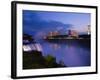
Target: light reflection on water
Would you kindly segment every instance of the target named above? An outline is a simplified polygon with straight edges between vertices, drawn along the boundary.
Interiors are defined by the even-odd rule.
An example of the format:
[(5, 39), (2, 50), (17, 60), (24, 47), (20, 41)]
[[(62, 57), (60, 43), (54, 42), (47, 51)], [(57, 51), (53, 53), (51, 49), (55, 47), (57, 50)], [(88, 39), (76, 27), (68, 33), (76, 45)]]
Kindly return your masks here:
[(69, 67), (82, 66), (90, 66), (90, 57), (91, 59), (90, 49), (82, 46), (80, 46), (80, 44), (76, 42), (68, 43), (70, 42), (56, 43), (52, 43), (45, 41), (44, 41), (40, 43), (42, 47), (43, 51), (42, 52), (43, 56), (47, 56), (49, 54), (56, 58), (56, 62), (59, 63), (61, 61), (63, 61), (65, 65)]

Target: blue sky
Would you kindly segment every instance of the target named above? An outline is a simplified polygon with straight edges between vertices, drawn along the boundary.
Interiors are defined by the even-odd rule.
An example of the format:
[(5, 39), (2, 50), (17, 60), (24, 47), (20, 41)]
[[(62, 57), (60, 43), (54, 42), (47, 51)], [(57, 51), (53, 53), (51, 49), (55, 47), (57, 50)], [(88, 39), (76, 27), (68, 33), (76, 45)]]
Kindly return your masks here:
[(88, 13), (81, 13), (65, 12), (54, 12), (40, 11), (24, 10), (23, 11), (23, 32), (31, 34), (34, 36), (34, 35), (39, 36), (40, 36), (44, 35), (50, 31), (54, 31), (57, 30), (61, 32), (62, 33), (66, 32), (68, 29), (73, 29), (79, 32), (80, 33), (86, 33), (87, 28), (88, 27), (86, 26), (91, 24), (91, 15)]

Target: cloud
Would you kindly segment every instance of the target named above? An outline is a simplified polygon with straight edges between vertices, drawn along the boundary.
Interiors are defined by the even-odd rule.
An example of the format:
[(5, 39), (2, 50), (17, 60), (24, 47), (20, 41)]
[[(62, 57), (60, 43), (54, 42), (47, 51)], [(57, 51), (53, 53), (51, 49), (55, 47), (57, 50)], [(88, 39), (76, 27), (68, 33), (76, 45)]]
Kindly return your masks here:
[(23, 13), (23, 30), (26, 34), (27, 33), (34, 35), (38, 34), (43, 33), (43, 34), (48, 32), (49, 31), (53, 31), (59, 29), (57, 30), (62, 30), (62, 32), (66, 29), (70, 28), (74, 25), (70, 24), (65, 24), (61, 22), (52, 20), (48, 21), (42, 20), (42, 19), (38, 14), (38, 12), (36, 12), (24, 10)]

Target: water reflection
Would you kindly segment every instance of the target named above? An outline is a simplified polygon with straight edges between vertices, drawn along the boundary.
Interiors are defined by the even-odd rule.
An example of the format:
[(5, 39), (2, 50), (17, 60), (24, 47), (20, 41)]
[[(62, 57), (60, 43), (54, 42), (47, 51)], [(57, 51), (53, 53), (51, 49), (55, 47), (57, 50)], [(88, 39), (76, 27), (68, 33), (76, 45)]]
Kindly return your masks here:
[(55, 43), (51, 43), (53, 44), (50, 44), (51, 48), (55, 49), (53, 50), (58, 50), (60, 47), (60, 45)]
[(42, 49), (43, 56), (47, 56), (48, 54), (54, 56), (56, 58), (56, 62), (59, 63), (64, 64), (69, 67), (82, 66), (90, 66), (90, 54), (91, 56), (90, 52), (90, 48), (89, 48), (85, 46), (81, 45), (75, 41), (69, 42), (66, 41), (62, 43), (63, 42), (55, 42), (57, 43), (53, 42), (55, 43), (44, 41), (40, 42), (41, 45), (43, 50)]

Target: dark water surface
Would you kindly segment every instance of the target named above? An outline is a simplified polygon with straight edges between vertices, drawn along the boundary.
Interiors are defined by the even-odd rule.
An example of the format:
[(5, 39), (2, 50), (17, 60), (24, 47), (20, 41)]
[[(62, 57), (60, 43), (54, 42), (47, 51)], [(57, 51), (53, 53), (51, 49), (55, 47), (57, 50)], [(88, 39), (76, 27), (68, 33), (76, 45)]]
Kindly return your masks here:
[(38, 42), (41, 44), (42, 48), (42, 52), (43, 56), (51, 55), (52, 56), (56, 58), (56, 62), (59, 63), (61, 61), (63, 61), (66, 66), (71, 67), (87, 66), (90, 66), (91, 62), (90, 64), (91, 60), (90, 62), (91, 56), (90, 43), (90, 39), (80, 40), (76, 39), (78, 40), (58, 40), (60, 41), (56, 40), (51, 41), (45, 40), (39, 40)]

